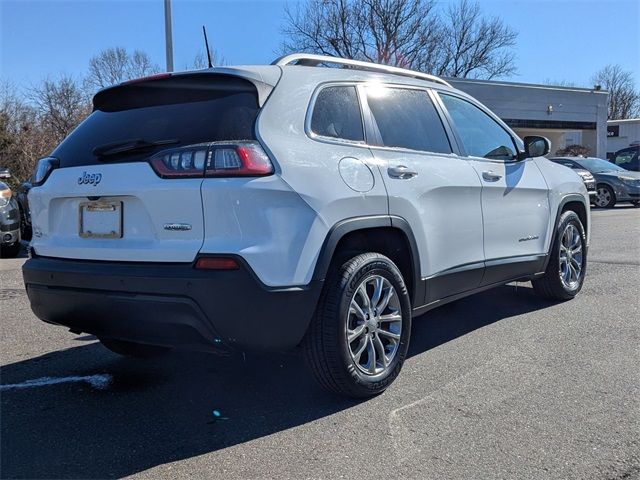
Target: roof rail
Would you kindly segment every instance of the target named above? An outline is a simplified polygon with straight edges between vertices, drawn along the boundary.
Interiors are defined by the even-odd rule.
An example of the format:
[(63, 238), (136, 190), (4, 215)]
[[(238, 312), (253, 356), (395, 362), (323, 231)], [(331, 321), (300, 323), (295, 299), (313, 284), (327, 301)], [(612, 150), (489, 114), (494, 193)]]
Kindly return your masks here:
[(412, 70), (368, 62), (323, 55), (300, 53), (294, 53), (277, 58), (272, 63), (272, 65), (284, 66), (293, 64), (305, 66), (317, 66), (321, 64), (333, 64), (356, 69), (373, 71), (377, 72), (393, 74), (425, 80), (442, 84), (449, 87), (452, 87), (448, 82), (436, 76)]

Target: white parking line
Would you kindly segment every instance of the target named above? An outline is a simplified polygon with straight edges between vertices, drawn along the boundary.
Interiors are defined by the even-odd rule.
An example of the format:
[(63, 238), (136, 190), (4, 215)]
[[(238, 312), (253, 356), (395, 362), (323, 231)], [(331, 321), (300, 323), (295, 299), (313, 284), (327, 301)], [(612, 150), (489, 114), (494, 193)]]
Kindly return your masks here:
[(107, 389), (112, 380), (112, 376), (108, 374), (95, 374), (97, 375), (81, 376), (57, 377), (44, 377), (27, 381), (17, 384), (12, 384), (0, 385), (0, 391), (15, 389), (21, 389), (39, 387), (65, 383), (83, 382), (87, 383), (92, 387), (99, 390)]

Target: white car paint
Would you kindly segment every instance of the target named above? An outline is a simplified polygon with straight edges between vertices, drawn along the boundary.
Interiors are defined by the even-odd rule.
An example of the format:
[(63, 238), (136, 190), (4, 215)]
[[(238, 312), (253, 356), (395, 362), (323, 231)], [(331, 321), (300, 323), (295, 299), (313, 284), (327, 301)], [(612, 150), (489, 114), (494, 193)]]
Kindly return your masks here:
[[(484, 248), (485, 260), (494, 260), (509, 257), (543, 254), (548, 251), (545, 247), (551, 213), (549, 203), (547, 185), (543, 176), (533, 159), (511, 162), (497, 161), (474, 157), (470, 157), (470, 161), (482, 183), (482, 206), (484, 229)], [(495, 175), (495, 180), (485, 178), (485, 172)]]
[[(112, 164), (55, 169), (43, 186), (33, 188), (28, 196), (33, 214), (34, 238), (32, 244), (38, 254), (51, 257), (116, 261), (169, 262), (192, 262), (199, 253), (237, 254), (246, 260), (262, 283), (274, 287), (301, 286), (310, 282), (323, 244), (333, 226), (348, 218), (391, 214), (405, 218), (412, 228), (420, 255), (420, 277), (425, 278), (465, 264), (512, 256), (546, 253), (549, 248), (558, 206), (567, 194), (581, 194), (588, 209), (588, 195), (580, 178), (572, 171), (539, 158), (508, 164), (462, 157), (369, 147), (363, 143), (314, 138), (305, 128), (312, 96), (326, 82), (355, 83), (390, 81), (395, 85), (445, 90), (449, 88), (418, 79), (356, 70), (287, 66), (283, 67), (260, 67), (250, 76), (251, 67), (242, 67), (242, 75), (260, 83), (260, 103), (264, 103), (256, 125), (257, 135), (275, 166), (275, 175), (259, 178), (160, 179), (146, 162)], [(78, 207), (89, 195), (123, 201), (124, 234), (122, 239), (87, 239), (78, 237)], [(418, 177), (406, 180), (389, 179), (385, 169), (399, 163), (418, 169)], [(490, 185), (480, 179), (488, 167), (502, 175), (500, 182)], [(77, 183), (84, 174), (103, 176), (98, 185)], [(189, 224), (191, 230), (164, 230), (164, 223)], [(219, 72), (234, 75), (234, 69), (224, 68)], [(538, 237), (529, 241), (518, 241), (529, 236)]]

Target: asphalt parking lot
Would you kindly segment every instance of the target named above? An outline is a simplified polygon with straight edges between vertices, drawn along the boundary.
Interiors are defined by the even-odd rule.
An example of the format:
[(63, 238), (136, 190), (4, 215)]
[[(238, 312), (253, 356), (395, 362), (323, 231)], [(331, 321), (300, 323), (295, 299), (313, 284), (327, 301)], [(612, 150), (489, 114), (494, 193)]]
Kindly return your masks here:
[[(70, 334), (63, 328), (43, 324), (30, 312), (19, 269), (25, 258), (0, 260), (1, 395), (0, 477), (5, 478), (107, 478), (129, 476), (144, 478), (204, 477), (213, 478), (365, 478), (478, 479), (482, 478), (625, 479), (640, 478), (640, 209), (624, 207), (594, 211), (587, 280), (580, 296), (571, 302), (556, 304), (538, 300), (528, 283), (512, 284), (444, 306), (415, 321), (409, 358), (400, 377), (386, 393), (362, 403), (333, 397), (317, 387), (296, 353), (224, 357), (179, 352), (160, 359), (136, 361), (119, 358), (99, 345), (92, 336)], [(19, 388), (7, 387), (36, 379), (101, 375), (104, 383), (74, 382)]]

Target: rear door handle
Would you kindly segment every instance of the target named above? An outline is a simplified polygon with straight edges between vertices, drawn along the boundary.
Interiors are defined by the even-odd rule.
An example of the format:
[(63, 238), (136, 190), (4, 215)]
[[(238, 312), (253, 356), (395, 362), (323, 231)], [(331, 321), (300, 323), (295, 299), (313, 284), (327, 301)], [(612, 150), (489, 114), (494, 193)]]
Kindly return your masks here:
[(404, 179), (409, 179), (414, 177), (418, 175), (418, 173), (409, 169), (409, 168), (403, 165), (397, 166), (388, 168), (388, 175), (393, 178)]
[(484, 180), (494, 182), (500, 180), (502, 177), (502, 175), (494, 172), (492, 171), (482, 171), (482, 176)]

